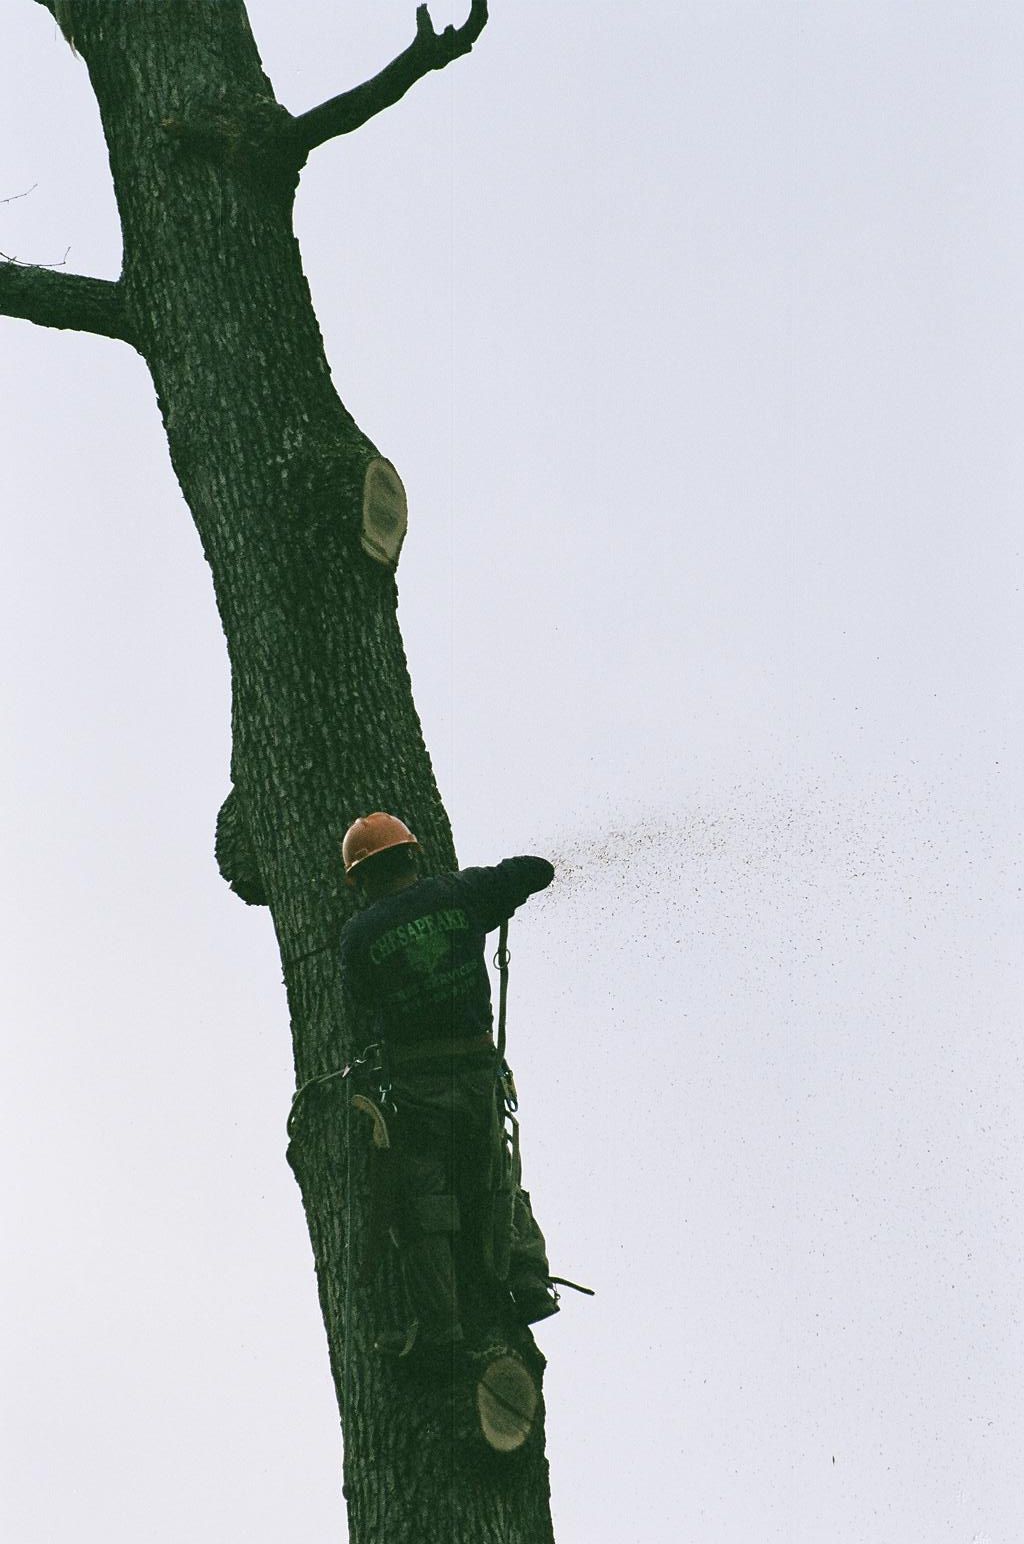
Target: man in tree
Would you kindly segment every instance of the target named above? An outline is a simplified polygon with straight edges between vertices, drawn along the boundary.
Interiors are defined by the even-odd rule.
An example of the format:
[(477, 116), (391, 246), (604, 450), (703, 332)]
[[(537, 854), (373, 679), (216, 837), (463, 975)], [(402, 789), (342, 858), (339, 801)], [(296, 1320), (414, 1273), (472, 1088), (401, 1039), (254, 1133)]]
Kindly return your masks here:
[[(346, 878), (367, 904), (344, 928), (340, 942), (344, 983), (353, 1003), (374, 1013), (396, 1108), (394, 1123), (398, 1169), (398, 1225), (407, 1282), (421, 1349), (446, 1347), (463, 1342), (463, 1300), (474, 1276), (496, 1280), (504, 1271), (496, 1261), (510, 1244), (507, 1283), (519, 1321), (533, 1323), (557, 1311), (542, 1238), (526, 1199), (513, 1183), (509, 1208), (499, 1202), (505, 1153), (498, 1113), (502, 1068), (497, 1066), (484, 938), (532, 894), (550, 884), (555, 871), (546, 859), (527, 856), (508, 858), (497, 865), (419, 879), (415, 865), (416, 839), (400, 818), (379, 811), (353, 822), (342, 843)], [(504, 1242), (495, 1236), (503, 1227), (512, 1237)]]

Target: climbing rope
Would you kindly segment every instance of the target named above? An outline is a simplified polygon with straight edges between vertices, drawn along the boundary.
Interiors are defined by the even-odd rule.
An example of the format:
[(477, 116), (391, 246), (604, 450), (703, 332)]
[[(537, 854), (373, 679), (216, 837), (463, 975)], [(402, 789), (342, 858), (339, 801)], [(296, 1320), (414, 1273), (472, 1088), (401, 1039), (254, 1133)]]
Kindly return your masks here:
[(505, 1054), (508, 978), (510, 955), (507, 945), (508, 933), (508, 922), (506, 918), (500, 925), (498, 948), (494, 956), (494, 964), (499, 973), (499, 1004), (497, 1050), (497, 1057), (499, 1069), (503, 1063)]
[(282, 966), (286, 968), (303, 962), (337, 946), (336, 940), (333, 939), (297, 954), (288, 956), (281, 955)]
[(383, 1046), (381, 1042), (372, 1042), (352, 1061), (341, 1068), (317, 1075), (305, 1081), (296, 1091), (292, 1098), (287, 1121), (287, 1132), (290, 1138), (294, 1136), (294, 1125), (300, 1102), (311, 1088), (324, 1085), (335, 1079), (348, 1077), (363, 1067), (369, 1067), (374, 1071), (383, 1071)]
[(351, 1404), (351, 1350), (352, 1330), (351, 1307), (353, 1243), (352, 1133), (353, 1112), (350, 1106), (345, 1115), (346, 1133), (345, 1143), (346, 1151), (345, 1286), (342, 1414), (343, 1426), (343, 1496), (348, 1501), (350, 1494), (349, 1486), (351, 1434), (349, 1419)]
[(286, 1127), (289, 1138), (294, 1138), (294, 1124), (300, 1102), (306, 1093), (313, 1087), (323, 1085), (336, 1078), (343, 1078), (348, 1075), (351, 1069), (349, 1065), (314, 1077), (309, 1079), (298, 1088), (293, 1096), (290, 1106)]

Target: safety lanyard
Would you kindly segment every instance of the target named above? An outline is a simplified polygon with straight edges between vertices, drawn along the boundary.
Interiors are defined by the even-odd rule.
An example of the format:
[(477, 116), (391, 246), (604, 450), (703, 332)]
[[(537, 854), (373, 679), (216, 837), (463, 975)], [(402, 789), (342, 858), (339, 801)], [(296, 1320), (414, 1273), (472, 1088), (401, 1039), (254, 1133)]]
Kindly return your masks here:
[(498, 948), (494, 957), (494, 963), (499, 972), (499, 998), (497, 1056), (499, 1068), (504, 1060), (506, 1040), (506, 1024), (508, 977), (508, 971), (510, 956), (507, 946), (508, 932), (508, 919), (502, 922), (500, 927)]

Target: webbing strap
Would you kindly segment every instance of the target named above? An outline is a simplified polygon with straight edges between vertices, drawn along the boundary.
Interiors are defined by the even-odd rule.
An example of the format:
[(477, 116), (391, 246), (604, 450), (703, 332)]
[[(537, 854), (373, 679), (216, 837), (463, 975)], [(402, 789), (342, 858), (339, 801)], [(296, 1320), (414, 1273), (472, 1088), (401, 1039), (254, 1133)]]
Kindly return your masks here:
[(506, 1041), (506, 1024), (509, 954), (507, 946), (508, 932), (508, 919), (502, 922), (500, 927), (498, 948), (495, 958), (500, 977), (497, 1049), (497, 1059), (499, 1068), (504, 1061)]

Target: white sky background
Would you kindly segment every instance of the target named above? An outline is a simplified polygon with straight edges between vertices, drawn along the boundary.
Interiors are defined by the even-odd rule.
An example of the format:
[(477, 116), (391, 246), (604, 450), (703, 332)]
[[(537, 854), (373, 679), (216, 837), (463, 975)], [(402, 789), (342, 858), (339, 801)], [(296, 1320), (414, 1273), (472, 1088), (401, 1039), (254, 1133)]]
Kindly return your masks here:
[[(598, 1287), (542, 1328), (558, 1544), (1017, 1544), (1024, 1533), (1021, 1288), (1020, 833), (1020, 511), (1024, 469), (1024, 11), (992, 3), (494, 3), (477, 50), (357, 134), (317, 151), (301, 186), (296, 220), (340, 394), (406, 481), (412, 522), (400, 569), (401, 613), (421, 713), (464, 863), (535, 849), (560, 859), (560, 882), (514, 923), (511, 1051), (522, 1094), (526, 1173), (557, 1270)], [(0, 320), (0, 486), (4, 518), (4, 1089), (0, 1098), (3, 1408), (0, 1538), (14, 1544), (331, 1542), (343, 1532), (337, 1422), (299, 1197), (282, 1155), (292, 1073), (283, 990), (269, 920), (231, 897), (212, 862), (213, 818), (228, 785), (228, 674), (207, 572), (173, 477), (145, 367), (123, 346)], [(35, 190), (0, 209), (2, 251), (112, 278), (120, 239), (86, 71), (32, 0), (5, 0), (0, 28), (0, 197)], [(412, 0), (249, 0), (265, 63), (283, 102), (297, 111), (375, 72), (412, 38)]]

